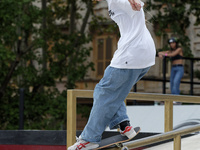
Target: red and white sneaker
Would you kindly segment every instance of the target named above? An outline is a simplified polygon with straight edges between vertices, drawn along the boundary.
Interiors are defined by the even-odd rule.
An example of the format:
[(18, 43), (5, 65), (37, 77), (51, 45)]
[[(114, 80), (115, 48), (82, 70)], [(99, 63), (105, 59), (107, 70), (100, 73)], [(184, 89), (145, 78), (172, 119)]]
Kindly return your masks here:
[(84, 139), (80, 139), (82, 138), (80, 137), (75, 139), (77, 139), (77, 142), (73, 145), (69, 147), (68, 146), (68, 150), (89, 150), (97, 148), (99, 145), (100, 144), (92, 143), (88, 142), (83, 140)]
[(137, 134), (132, 126), (126, 126), (125, 130), (123, 131), (120, 130), (120, 132), (122, 136), (126, 136), (130, 139), (131, 139), (137, 135)]

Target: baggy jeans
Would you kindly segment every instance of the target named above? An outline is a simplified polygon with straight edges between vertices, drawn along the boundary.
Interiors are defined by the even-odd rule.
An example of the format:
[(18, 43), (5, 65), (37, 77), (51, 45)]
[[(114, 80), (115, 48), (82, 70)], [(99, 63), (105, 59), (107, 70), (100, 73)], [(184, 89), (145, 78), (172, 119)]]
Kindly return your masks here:
[(125, 121), (129, 121), (129, 119), (126, 112), (126, 107), (124, 101), (134, 84), (135, 84), (147, 73), (150, 68), (151, 67), (149, 67), (142, 69), (123, 69), (115, 68), (108, 66), (105, 71), (103, 77), (100, 81), (96, 86), (94, 90), (93, 98), (94, 100), (92, 110), (91, 110), (89, 119), (81, 135), (81, 138), (86, 141), (93, 143), (99, 143), (101, 139), (102, 135), (108, 125), (111, 129), (116, 129), (121, 122)]
[(171, 94), (179, 95), (180, 93), (180, 86), (181, 78), (183, 77), (184, 73), (184, 67), (182, 66), (172, 66), (171, 71), (170, 80), (170, 84)]

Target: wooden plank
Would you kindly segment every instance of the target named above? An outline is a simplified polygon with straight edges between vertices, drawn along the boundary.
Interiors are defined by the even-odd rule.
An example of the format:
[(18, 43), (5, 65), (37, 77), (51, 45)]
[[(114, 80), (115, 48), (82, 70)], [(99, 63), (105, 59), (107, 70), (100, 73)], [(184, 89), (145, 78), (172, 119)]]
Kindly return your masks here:
[[(158, 94), (144, 93), (140, 93), (130, 92), (127, 97), (126, 99), (132, 100), (159, 101), (165, 101), (165, 132), (171, 131), (173, 128), (173, 101), (179, 102), (194, 103), (200, 103), (200, 97), (194, 96), (178, 95)], [(68, 146), (72, 145), (75, 141), (76, 129), (76, 99), (77, 97), (84, 98), (93, 98), (93, 90), (68, 90), (67, 100), (68, 98), (67, 107), (67, 146)]]
[(82, 98), (93, 98), (93, 90), (73, 90), (74, 94), (74, 96)]
[(68, 90), (67, 93), (67, 148), (72, 145), (76, 142), (76, 97), (73, 90)]
[(181, 137), (182, 136), (178, 135), (174, 138), (174, 150), (181, 150)]
[(173, 102), (171, 101), (165, 101), (165, 132), (168, 132), (173, 130)]
[[(169, 101), (183, 102), (190, 103), (200, 103), (200, 97), (198, 96), (179, 95), (163, 94), (147, 93), (130, 92), (127, 97), (126, 99), (138, 100), (153, 101), (163, 101), (164, 98), (166, 100)], [(93, 90), (80, 90), (74, 89), (76, 90), (73, 90), (76, 96), (79, 97), (92, 98), (93, 96)]]
[(138, 100), (153, 101), (165, 101), (163, 100), (172, 101), (180, 102), (195, 103), (200, 103), (200, 97), (198, 96), (194, 96), (178, 95), (163, 94), (159, 94), (143, 93), (136, 93), (130, 92), (128, 96), (127, 95), (127, 99)]

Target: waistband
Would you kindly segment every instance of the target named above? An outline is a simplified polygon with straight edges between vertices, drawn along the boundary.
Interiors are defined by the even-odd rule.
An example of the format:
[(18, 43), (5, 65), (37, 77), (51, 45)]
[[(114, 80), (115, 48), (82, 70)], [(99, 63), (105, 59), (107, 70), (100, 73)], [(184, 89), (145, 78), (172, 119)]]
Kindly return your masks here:
[(180, 66), (184, 67), (183, 66), (182, 64), (176, 64), (172, 65), (172, 67), (176, 67)]

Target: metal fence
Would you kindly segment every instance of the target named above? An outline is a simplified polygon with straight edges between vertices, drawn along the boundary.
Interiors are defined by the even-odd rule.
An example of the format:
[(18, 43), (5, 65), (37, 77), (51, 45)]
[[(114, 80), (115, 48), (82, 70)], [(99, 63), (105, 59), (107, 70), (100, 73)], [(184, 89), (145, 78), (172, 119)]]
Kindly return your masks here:
[[(200, 58), (193, 58), (187, 57), (183, 57), (184, 60), (189, 60), (190, 62), (190, 72), (189, 70), (190, 74), (189, 75), (190, 81), (181, 81), (181, 83), (188, 84), (190, 85), (190, 95), (194, 95), (194, 85), (200, 85), (200, 82), (194, 82), (194, 62), (196, 61), (200, 61)], [(162, 78), (158, 79), (151, 78), (145, 77), (144, 77), (140, 80), (153, 81), (158, 82), (162, 82), (162, 93), (165, 94), (166, 94), (166, 83), (169, 82), (170, 82), (170, 80), (166, 78), (166, 72), (167, 66), (166, 68), (167, 60), (168, 57), (164, 57), (163, 59), (162, 66), (162, 74), (163, 74)], [(133, 91), (136, 92), (137, 92), (137, 83), (134, 87)]]

